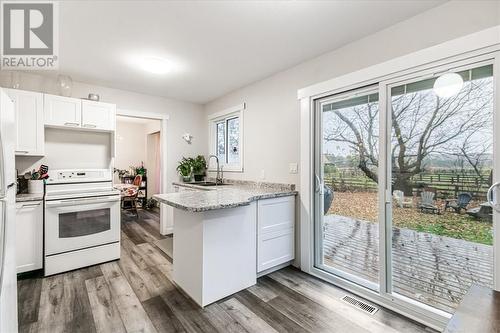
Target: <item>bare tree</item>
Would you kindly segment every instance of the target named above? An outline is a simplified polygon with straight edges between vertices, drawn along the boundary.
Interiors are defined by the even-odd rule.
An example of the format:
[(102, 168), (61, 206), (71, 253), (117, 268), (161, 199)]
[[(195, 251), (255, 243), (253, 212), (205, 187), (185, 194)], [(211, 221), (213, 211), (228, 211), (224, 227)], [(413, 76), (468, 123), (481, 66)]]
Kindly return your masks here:
[[(410, 196), (413, 188), (411, 178), (425, 170), (427, 160), (434, 155), (454, 152), (480, 159), (486, 155), (477, 153), (477, 139), (491, 129), (492, 100), (493, 86), (491, 78), (467, 81), (459, 94), (449, 98), (438, 98), (431, 89), (421, 90), (393, 96), (391, 115), (392, 121), (391, 152), (393, 179), (393, 188), (401, 190)], [(378, 152), (378, 127), (379, 117), (378, 102), (369, 102), (365, 104), (324, 112), (324, 142), (334, 142), (348, 149), (357, 156), (358, 168), (364, 172), (367, 177), (377, 182)], [(476, 166), (481, 162), (475, 161)]]

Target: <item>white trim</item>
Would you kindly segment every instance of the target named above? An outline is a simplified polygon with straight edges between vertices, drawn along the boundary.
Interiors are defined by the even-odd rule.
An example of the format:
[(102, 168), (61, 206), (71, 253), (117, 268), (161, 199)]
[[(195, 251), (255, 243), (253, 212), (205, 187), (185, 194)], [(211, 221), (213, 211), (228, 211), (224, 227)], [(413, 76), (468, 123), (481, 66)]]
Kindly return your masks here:
[(246, 106), (245, 102), (241, 104), (230, 107), (218, 112), (208, 115), (208, 119), (211, 120), (215, 120), (218, 118), (222, 118), (233, 113), (239, 112), (245, 110)]
[(138, 118), (151, 119), (164, 120), (162, 119), (169, 120), (170, 118), (169, 114), (165, 114), (154, 112), (148, 112), (136, 110), (128, 109), (122, 109), (116, 108), (116, 112), (118, 116), (126, 116)]
[[(162, 193), (169, 193), (169, 188), (167, 178), (168, 173), (167, 168), (168, 163), (167, 136), (169, 116), (165, 114), (152, 112), (148, 112), (126, 109), (117, 109), (116, 114), (119, 116), (125, 116), (137, 118), (143, 118), (157, 120), (161, 120), (160, 129), (160, 141), (161, 157), (160, 166), (161, 170), (160, 177), (160, 187)], [(164, 235), (171, 234), (173, 230), (168, 225), (168, 210), (166, 204), (160, 204), (160, 233)], [(113, 165), (114, 167), (114, 160)]]
[[(495, 125), (498, 121), (498, 105), (500, 98), (500, 59), (494, 53), (500, 51), (500, 25), (473, 34), (462, 37), (345, 75), (298, 90), (298, 97), (300, 101), (300, 131), (301, 135), (300, 152), (301, 161), (300, 192), (300, 247), (301, 269), (305, 272), (326, 280), (332, 281), (340, 286), (365, 297), (436, 329), (442, 329), (445, 325), (449, 315), (438, 310), (414, 304), (408, 299), (403, 300), (390, 294), (379, 294), (357, 285), (314, 267), (314, 199), (314, 169), (312, 164), (314, 160), (314, 132), (313, 123), (315, 99), (378, 83), (380, 88), (385, 89), (389, 80), (402, 79), (407, 76), (423, 70), (428, 71), (435, 67), (439, 67), (452, 62), (454, 66), (461, 61), (466, 62), (473, 58), (478, 61), (495, 58), (495, 82), (496, 86), (495, 103)], [(499, 239), (500, 235), (500, 214), (495, 213), (494, 218), (495, 228), (495, 261), (500, 257)], [(384, 261), (381, 274), (381, 281), (390, 281), (387, 254), (380, 251), (380, 259)], [(387, 129), (387, 117), (383, 116), (381, 127), (386, 133), (380, 139), (385, 141), (385, 146), (389, 142), (386, 136), (391, 134)], [(500, 264), (495, 262), (495, 289), (500, 289)], [(385, 198), (378, 208), (387, 213), (385, 191), (379, 196)], [(385, 174), (381, 176), (385, 179), (379, 186), (387, 189), (387, 180), (390, 175)], [(497, 154), (495, 160), (495, 170), (500, 170), (500, 154)], [(499, 151), (498, 142), (494, 142), (494, 152)], [(500, 180), (500, 176), (497, 172), (494, 180)], [(387, 229), (380, 239), (387, 237)], [(385, 285), (380, 291), (388, 291)], [(386, 166), (388, 161), (382, 161)]]
[(379, 81), (383, 78), (413, 68), (458, 55), (473, 51), (477, 51), (494, 46), (498, 46), (500, 42), (500, 25), (455, 39), (409, 54), (399, 57), (344, 75), (303, 88), (298, 90), (298, 99), (313, 97), (340, 89), (355, 84), (364, 85), (374, 81)]
[[(240, 149), (239, 153), (240, 159), (239, 164), (231, 164), (219, 163), (223, 168), (223, 172), (243, 172), (244, 168), (244, 111), (246, 107), (246, 103), (242, 103), (225, 109), (221, 111), (211, 114), (207, 116), (208, 122), (208, 151), (211, 156), (216, 154), (214, 147), (215, 147), (215, 143), (214, 139), (215, 135), (215, 130), (214, 125), (217, 121), (229, 118), (232, 116), (239, 117), (239, 137)], [(211, 159), (209, 159), (209, 165), (208, 172), (216, 172), (215, 166), (211, 164)]]
[(311, 251), (314, 245), (312, 241), (312, 235), (314, 235), (312, 215), (314, 206), (313, 199), (314, 191), (313, 186), (314, 183), (312, 178), (314, 173), (313, 164), (314, 158), (313, 137), (314, 129), (313, 112), (309, 112), (314, 106), (312, 105), (313, 101), (308, 98), (304, 98), (300, 100), (300, 131), (301, 135), (300, 146), (300, 185), (298, 198), (300, 210), (300, 223), (299, 228), (300, 242), (298, 247), (300, 250), (300, 255), (295, 257), (300, 258), (299, 264), (303, 272), (310, 273), (314, 263), (314, 250)]
[[(499, 129), (500, 117), (500, 52), (498, 52), (493, 64), (494, 90), (494, 95), (493, 108), (494, 112), (493, 119), (493, 146), (494, 158), (493, 165), (494, 169), (492, 183), (493, 184), (500, 181), (500, 172), (494, 172), (500, 170), (500, 131)], [(494, 247), (493, 252), (494, 274), (494, 289), (500, 291), (500, 212), (493, 208), (493, 233)]]

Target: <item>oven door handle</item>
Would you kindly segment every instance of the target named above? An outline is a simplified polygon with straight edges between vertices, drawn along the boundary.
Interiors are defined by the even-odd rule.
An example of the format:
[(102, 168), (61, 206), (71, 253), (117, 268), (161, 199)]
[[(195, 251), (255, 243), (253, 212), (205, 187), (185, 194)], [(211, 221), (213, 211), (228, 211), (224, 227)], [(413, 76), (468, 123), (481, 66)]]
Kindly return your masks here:
[(51, 201), (47, 201), (46, 204), (47, 207), (66, 206), (70, 205), (93, 204), (119, 201), (121, 197), (117, 196), (110, 196), (106, 197), (90, 198), (72, 199), (68, 199)]

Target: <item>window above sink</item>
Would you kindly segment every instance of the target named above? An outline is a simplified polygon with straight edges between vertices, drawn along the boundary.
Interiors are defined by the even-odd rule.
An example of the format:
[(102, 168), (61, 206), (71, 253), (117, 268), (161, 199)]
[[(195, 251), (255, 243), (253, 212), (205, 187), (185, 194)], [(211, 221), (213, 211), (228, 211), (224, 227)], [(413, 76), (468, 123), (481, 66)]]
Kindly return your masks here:
[[(243, 172), (243, 112), (245, 108), (244, 103), (214, 114), (209, 116), (209, 147), (210, 154), (217, 156), (224, 171)], [(216, 171), (216, 166), (210, 160), (209, 171)]]

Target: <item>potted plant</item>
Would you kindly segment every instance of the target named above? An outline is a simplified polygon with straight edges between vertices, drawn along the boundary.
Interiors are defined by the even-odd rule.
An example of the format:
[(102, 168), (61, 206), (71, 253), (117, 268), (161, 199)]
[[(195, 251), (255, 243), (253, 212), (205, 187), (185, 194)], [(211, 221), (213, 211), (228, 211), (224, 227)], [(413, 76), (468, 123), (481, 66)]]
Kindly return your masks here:
[(190, 182), (191, 180), (192, 168), (192, 164), (191, 159), (190, 159), (183, 157), (181, 161), (179, 163), (176, 169), (182, 177), (184, 182)]
[(192, 167), (195, 181), (202, 181), (204, 177), (206, 174), (207, 164), (204, 156), (199, 154), (196, 158), (192, 159), (191, 164), (192, 162)]
[(144, 168), (144, 164), (142, 161), (141, 164), (142, 165), (135, 167), (135, 171), (136, 175), (139, 175), (146, 176), (146, 174), (147, 170)]

